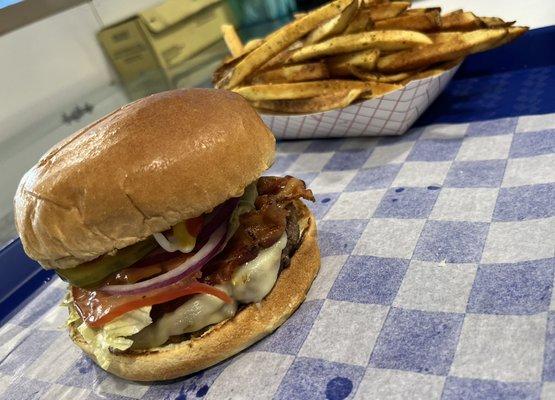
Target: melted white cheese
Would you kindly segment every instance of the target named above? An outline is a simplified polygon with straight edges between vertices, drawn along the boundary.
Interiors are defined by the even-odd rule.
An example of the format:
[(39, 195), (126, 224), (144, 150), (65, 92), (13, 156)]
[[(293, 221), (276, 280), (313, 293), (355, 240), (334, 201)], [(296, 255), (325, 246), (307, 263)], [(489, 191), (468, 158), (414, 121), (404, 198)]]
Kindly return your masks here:
[[(157, 322), (148, 326), (132, 337), (133, 343), (133, 348), (148, 348), (160, 346), (166, 342), (171, 336), (194, 332), (203, 328), (206, 326), (217, 323), (231, 317), (236, 313), (237, 307), (237, 303), (228, 304), (216, 297), (206, 294), (196, 295), (172, 312), (165, 313)], [(216, 287), (226, 292), (229, 292), (226, 286), (218, 285)]]
[(196, 295), (172, 312), (164, 314), (158, 321), (148, 326), (132, 337), (133, 342), (133, 348), (150, 348), (162, 345), (172, 336), (197, 331), (209, 325), (215, 324), (233, 316), (237, 310), (237, 302), (248, 303), (261, 301), (271, 290), (275, 284), (279, 272), (282, 250), (286, 247), (287, 237), (285, 232), (280, 239), (272, 246), (261, 251), (255, 259), (239, 267), (234, 273), (230, 282), (215, 287), (223, 290), (236, 300), (233, 304), (227, 304), (218, 298), (207, 294)]
[(271, 290), (276, 282), (279, 271), (281, 259), (281, 254), (287, 243), (287, 237), (285, 232), (280, 239), (272, 246), (259, 252), (258, 256), (253, 260), (239, 267), (234, 273), (231, 280), (232, 297), (242, 303), (260, 302)]

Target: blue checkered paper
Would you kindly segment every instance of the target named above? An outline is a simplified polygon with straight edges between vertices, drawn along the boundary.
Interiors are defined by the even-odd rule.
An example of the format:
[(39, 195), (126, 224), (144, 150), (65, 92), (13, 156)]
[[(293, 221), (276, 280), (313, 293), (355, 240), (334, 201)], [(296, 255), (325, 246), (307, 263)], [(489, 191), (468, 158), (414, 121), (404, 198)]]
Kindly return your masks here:
[(555, 203), (555, 113), (454, 124), (438, 124), (415, 128), (402, 137), (322, 140), (281, 142), (271, 174), (290, 174), (303, 178), (318, 198), (312, 208), (318, 220), (322, 267), (303, 305), (279, 330), (246, 351), (204, 372), (171, 383), (147, 384), (125, 382), (99, 369), (74, 346), (62, 328), (67, 312), (56, 305), (64, 294), (64, 284), (56, 279), (0, 330), (0, 399), (240, 399), (555, 399), (555, 297), (554, 293)]

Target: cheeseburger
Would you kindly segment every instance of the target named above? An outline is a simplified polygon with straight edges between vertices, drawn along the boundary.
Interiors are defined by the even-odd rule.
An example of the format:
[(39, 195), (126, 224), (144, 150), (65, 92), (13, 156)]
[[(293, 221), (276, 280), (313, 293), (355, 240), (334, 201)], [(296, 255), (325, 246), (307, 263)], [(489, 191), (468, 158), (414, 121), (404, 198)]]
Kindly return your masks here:
[(127, 379), (145, 381), (173, 379), (207, 368), (239, 352), (272, 332), (286, 320), (302, 302), (318, 270), (320, 261), (314, 217), (301, 200), (313, 200), (312, 193), (301, 180), (293, 177), (261, 176), (274, 161), (275, 138), (243, 97), (223, 90), (192, 89), (171, 91), (154, 95), (125, 106), (77, 132), (54, 147), (23, 177), (14, 199), (16, 224), (25, 252), (47, 269), (53, 269), (69, 286), (64, 303), (69, 311), (68, 328), (71, 339), (105, 370)]

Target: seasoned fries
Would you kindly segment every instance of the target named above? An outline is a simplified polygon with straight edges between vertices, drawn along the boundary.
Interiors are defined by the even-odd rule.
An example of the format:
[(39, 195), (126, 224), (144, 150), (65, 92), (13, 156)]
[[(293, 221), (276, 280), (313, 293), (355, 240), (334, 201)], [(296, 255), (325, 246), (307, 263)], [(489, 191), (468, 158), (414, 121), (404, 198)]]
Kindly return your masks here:
[(386, 19), (378, 21), (374, 24), (375, 29), (408, 29), (422, 32), (426, 32), (438, 30), (441, 26), (441, 21), (440, 14), (437, 10), (423, 13), (418, 13), (402, 15), (398, 17)]
[(396, 17), (404, 11), (410, 6), (410, 2), (402, 1), (397, 1), (395, 2), (378, 4), (370, 6), (369, 10), (372, 21), (378, 21)]
[(461, 31), (472, 30), (482, 28), (483, 26), (482, 20), (476, 16), (471, 12), (464, 12), (461, 10), (457, 10), (442, 16), (442, 29), (446, 30)]
[(512, 26), (515, 21), (505, 21), (497, 17), (480, 17), (468, 11), (458, 10), (441, 15), (441, 8), (411, 8), (411, 1), (369, 0), (335, 0), (311, 12), (295, 14), (294, 20), (263, 38), (252, 40), (243, 45), (232, 26), (223, 26), (222, 31), (231, 54), (213, 76), (215, 86), (232, 90), (240, 94), (259, 109), (279, 113), (310, 113), (345, 107), (353, 102), (379, 97), (389, 92), (400, 89), (412, 81), (438, 75), (460, 64), (467, 55), (488, 50), (508, 43), (526, 32), (528, 27)]
[(421, 68), (436, 63), (450, 60), (468, 55), (475, 52), (484, 51), (492, 48), (494, 44), (504, 38), (508, 33), (507, 29), (501, 27), (500, 29), (482, 30), (460, 33), (453, 40), (430, 45), (415, 49), (399, 52), (385, 56), (379, 59), (377, 65), (378, 70), (384, 72), (396, 72)]
[(376, 49), (370, 49), (372, 50), (367, 50), (338, 56), (330, 58), (328, 62), (329, 69), (335, 74), (339, 76), (345, 75), (349, 75), (349, 72), (352, 67), (360, 67), (364, 69), (371, 70), (375, 68), (380, 52)]
[(263, 109), (275, 112), (288, 113), (306, 113), (319, 112), (333, 109), (346, 107), (358, 98), (363, 91), (359, 89), (353, 89), (348, 91), (341, 91), (335, 94), (318, 96), (304, 99), (282, 100), (268, 100), (254, 101), (253, 104), (256, 108)]
[(261, 72), (253, 77), (251, 81), (254, 83), (274, 83), (293, 82), (326, 79), (329, 77), (329, 73), (328, 68), (324, 62), (316, 62), (315, 63), (299, 64), (297, 65), (285, 66)]
[(430, 8), (417, 8), (407, 9), (405, 13), (407, 15), (419, 13), (426, 13), (434, 11), (441, 12), (441, 8), (439, 7), (432, 7)]
[(371, 48), (390, 51), (401, 50), (425, 44), (431, 44), (432, 42), (427, 36), (419, 32), (390, 30), (392, 31), (379, 31), (363, 32), (349, 35), (339, 36), (317, 44), (302, 47), (296, 50), (290, 55), (286, 61), (287, 63), (299, 62), (318, 57), (327, 56), (351, 52)]
[(323, 22), (341, 13), (354, 0), (337, 0), (315, 10), (301, 18), (296, 20), (275, 32), (261, 45), (248, 54), (235, 68), (231, 70), (229, 77), (224, 77), (225, 82), (220, 83), (222, 87), (229, 88), (237, 86), (251, 73), (285, 48), (317, 27)]
[(501, 19), (502, 18), (495, 17), (479, 17), (482, 23), (485, 27), (491, 28), (504, 27), (510, 26), (515, 22), (513, 21), (506, 22)]
[(395, 74), (382, 74), (374, 71), (370, 72), (363, 71), (359, 69), (357, 70), (353, 70), (353, 74), (363, 80), (379, 82), (384, 83), (393, 83), (398, 82), (409, 79), (416, 74), (414, 71), (408, 72), (402, 72)]
[(259, 38), (256, 38), (249, 41), (245, 44), (243, 48), (243, 52), (247, 52), (246, 53), (250, 52), (259, 46), (263, 43), (263, 39)]
[(233, 90), (247, 99), (255, 101), (260, 100), (271, 100), (294, 99), (307, 98), (319, 96), (323, 94), (347, 91), (357, 89), (362, 91), (371, 90), (370, 83), (357, 80), (330, 80), (290, 83), (262, 84), (240, 87)]
[(243, 45), (233, 25), (227, 24), (221, 25), (221, 29), (223, 36), (224, 40), (232, 56), (233, 57), (237, 57), (243, 53)]
[(343, 33), (348, 34), (361, 32), (367, 30), (367, 28), (372, 26), (372, 22), (371, 15), (370, 11), (362, 8), (360, 8), (351, 21)]
[(358, 0), (353, 0), (351, 4), (347, 6), (343, 12), (315, 29), (308, 35), (304, 43), (307, 44), (311, 44), (319, 42), (329, 37), (344, 31), (358, 10)]
[(371, 90), (361, 94), (361, 99), (371, 99), (380, 97), (390, 92), (401, 89), (402, 87), (401, 85), (378, 82), (369, 82)]

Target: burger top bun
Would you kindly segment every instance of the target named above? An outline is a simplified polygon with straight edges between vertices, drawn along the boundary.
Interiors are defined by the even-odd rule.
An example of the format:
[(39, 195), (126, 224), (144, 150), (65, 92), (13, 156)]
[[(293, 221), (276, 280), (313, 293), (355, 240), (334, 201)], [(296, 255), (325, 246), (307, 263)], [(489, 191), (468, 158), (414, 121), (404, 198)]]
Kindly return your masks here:
[(178, 222), (207, 212), (231, 197), (240, 196), (247, 185), (257, 179), (274, 161), (275, 139), (258, 115), (241, 96), (225, 90), (190, 89), (164, 92), (136, 101), (117, 110), (75, 133), (52, 148), (22, 177), (14, 201), (16, 226), (26, 253), (47, 268), (69, 268), (140, 241), (154, 233), (164, 231)]

